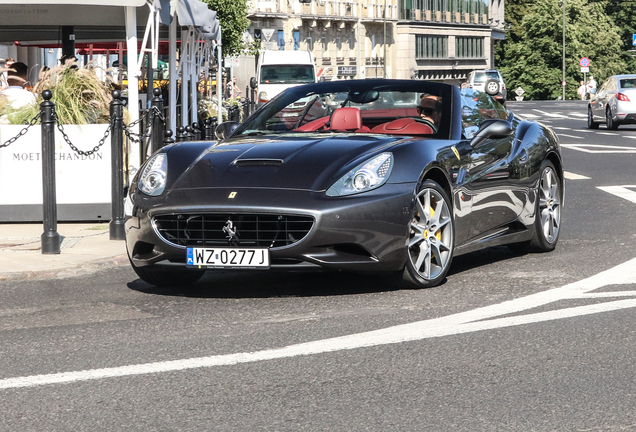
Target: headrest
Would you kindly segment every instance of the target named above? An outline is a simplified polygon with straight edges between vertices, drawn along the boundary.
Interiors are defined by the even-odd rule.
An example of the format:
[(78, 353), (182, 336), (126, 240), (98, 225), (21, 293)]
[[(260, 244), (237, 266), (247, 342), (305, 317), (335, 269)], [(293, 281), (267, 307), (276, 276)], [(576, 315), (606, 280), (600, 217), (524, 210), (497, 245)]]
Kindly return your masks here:
[(361, 128), (362, 124), (362, 117), (359, 109), (355, 107), (344, 107), (336, 109), (332, 114), (330, 121), (330, 130), (343, 131), (355, 131)]

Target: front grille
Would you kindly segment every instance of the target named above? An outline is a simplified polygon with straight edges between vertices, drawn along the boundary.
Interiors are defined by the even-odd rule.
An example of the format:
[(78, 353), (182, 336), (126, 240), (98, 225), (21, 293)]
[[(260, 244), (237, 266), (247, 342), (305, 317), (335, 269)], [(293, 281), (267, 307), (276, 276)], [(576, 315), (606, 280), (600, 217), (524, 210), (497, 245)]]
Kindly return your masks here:
[[(153, 220), (159, 235), (168, 242), (182, 246), (222, 246), (267, 247), (274, 248), (294, 244), (306, 236), (312, 228), (315, 220), (310, 216), (264, 214), (171, 214), (154, 216)], [(232, 237), (228, 234), (232, 231), (237, 234)]]

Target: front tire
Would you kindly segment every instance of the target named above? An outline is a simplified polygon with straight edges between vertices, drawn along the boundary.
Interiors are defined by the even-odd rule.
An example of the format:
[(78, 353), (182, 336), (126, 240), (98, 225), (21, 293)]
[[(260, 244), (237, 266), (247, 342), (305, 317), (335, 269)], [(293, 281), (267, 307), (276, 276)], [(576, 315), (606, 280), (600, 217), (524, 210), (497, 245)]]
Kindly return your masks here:
[(454, 226), (451, 202), (443, 188), (433, 180), (427, 180), (421, 186), (415, 198), (415, 204), (412, 216), (409, 222), (408, 230), (407, 261), (401, 276), (402, 285), (409, 287), (424, 288), (436, 286), (444, 279), (450, 267), (454, 249)]
[(598, 129), (599, 125), (599, 123), (594, 121), (593, 112), (591, 107), (589, 105), (588, 107), (588, 128), (591, 129)]
[(144, 281), (152, 285), (159, 286), (187, 286), (192, 284), (199, 280), (206, 271), (180, 269), (180, 268), (168, 270), (154, 266), (137, 267), (130, 261), (132, 267), (136, 274)]
[(531, 241), (532, 248), (540, 252), (546, 252), (554, 250), (558, 241), (560, 230), (563, 185), (552, 162), (547, 160), (542, 164), (539, 184), (537, 194), (535, 212), (534, 235)]

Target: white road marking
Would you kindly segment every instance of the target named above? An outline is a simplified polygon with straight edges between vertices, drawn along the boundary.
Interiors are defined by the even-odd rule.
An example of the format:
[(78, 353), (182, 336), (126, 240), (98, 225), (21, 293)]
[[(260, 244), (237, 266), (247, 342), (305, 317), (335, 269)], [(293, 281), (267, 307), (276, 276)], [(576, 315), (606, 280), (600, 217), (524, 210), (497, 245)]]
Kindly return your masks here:
[(533, 109), (533, 111), (538, 112), (545, 116), (557, 118), (566, 118), (568, 117), (559, 113), (553, 113), (542, 111), (537, 109)]
[[(257, 351), (124, 366), (117, 367), (0, 379), (0, 389), (20, 388), (137, 375), (168, 372), (294, 357), (420, 340), (431, 338), (561, 319), (636, 307), (636, 298), (604, 302), (581, 306), (493, 319), (500, 316), (518, 313), (567, 299), (578, 299), (594, 290), (607, 286), (636, 284), (636, 257), (620, 265), (577, 282), (524, 297), (444, 317), (390, 327), (383, 329), (293, 345), (281, 348)], [(619, 291), (614, 293), (602, 292), (603, 297), (617, 297), (634, 296), (634, 291)]]
[(607, 146), (603, 145), (587, 144), (561, 144), (562, 147), (580, 151), (588, 153), (603, 154), (630, 153), (636, 153), (636, 147)]
[(551, 129), (560, 130), (566, 130), (570, 131), (574, 130), (572, 128), (562, 127), (554, 127)]
[(636, 139), (636, 136), (632, 136), (626, 135), (624, 136), (625, 138)]
[(621, 134), (610, 132), (597, 132), (597, 134), (603, 135), (614, 136), (618, 136)]
[(566, 134), (558, 134), (560, 138), (561, 137), (566, 137), (579, 139), (583, 139), (583, 138), (579, 136), (575, 136)]
[(586, 118), (588, 117), (587, 114), (582, 113), (578, 112), (571, 112), (567, 114), (571, 115), (570, 116), (582, 118)]
[(564, 177), (567, 179), (573, 180), (590, 179), (590, 177), (585, 176), (569, 172), (565, 171), (564, 173)]
[[(636, 185), (626, 185), (622, 186), (614, 186), (596, 187), (599, 189), (605, 191), (621, 198), (623, 198), (634, 203), (636, 203)], [(635, 190), (630, 190), (634, 188)]]

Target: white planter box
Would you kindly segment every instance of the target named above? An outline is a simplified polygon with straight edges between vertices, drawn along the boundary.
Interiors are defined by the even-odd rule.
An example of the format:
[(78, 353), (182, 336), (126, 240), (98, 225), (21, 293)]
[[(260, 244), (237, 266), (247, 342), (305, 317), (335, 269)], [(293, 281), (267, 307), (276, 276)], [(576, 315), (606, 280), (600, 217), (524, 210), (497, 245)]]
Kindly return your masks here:
[[(56, 159), (55, 168), (58, 214), (58, 219), (62, 220), (101, 219), (110, 220), (110, 214), (98, 215), (91, 217), (72, 214), (72, 205), (80, 205), (76, 208), (93, 208), (95, 204), (100, 204), (98, 213), (105, 213), (101, 209), (111, 205), (111, 139), (110, 135), (97, 152), (90, 156), (81, 156), (71, 149), (56, 127), (55, 144)], [(16, 206), (36, 207), (41, 209), (43, 192), (42, 181), (42, 168), (41, 125), (37, 124), (31, 127), (27, 133), (7, 147), (0, 148), (0, 221), (15, 220)], [(81, 151), (89, 151), (98, 145), (108, 126), (106, 123), (96, 125), (63, 125), (64, 130), (73, 144)], [(0, 125), (0, 144), (5, 142), (19, 133), (25, 127), (21, 125)], [(64, 208), (60, 219), (60, 207)], [(25, 216), (25, 221), (34, 219)]]

